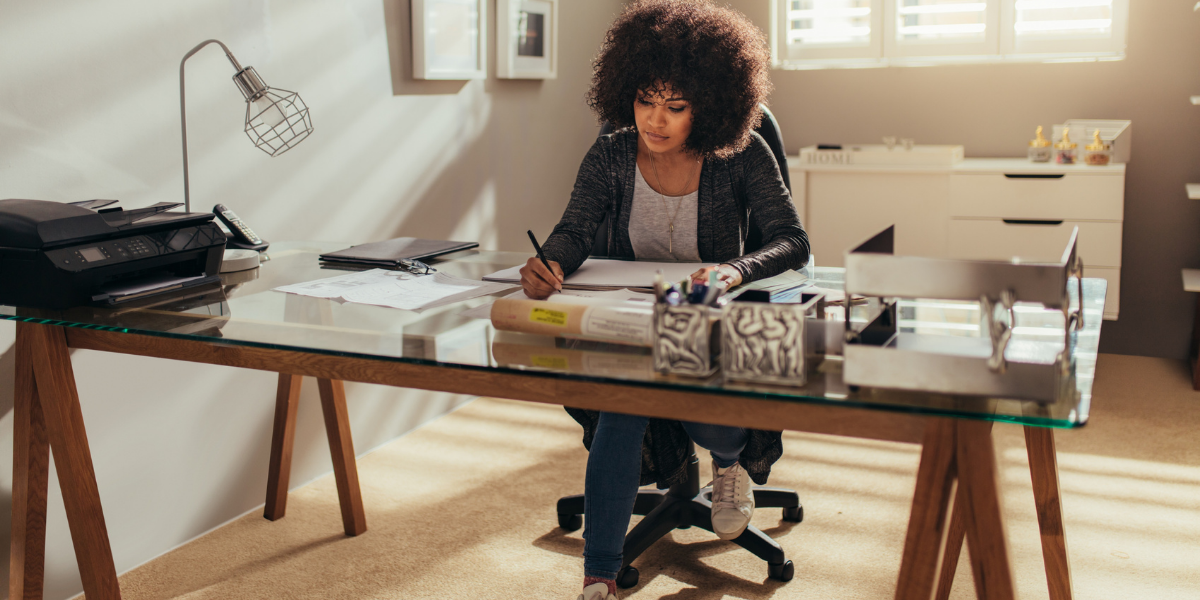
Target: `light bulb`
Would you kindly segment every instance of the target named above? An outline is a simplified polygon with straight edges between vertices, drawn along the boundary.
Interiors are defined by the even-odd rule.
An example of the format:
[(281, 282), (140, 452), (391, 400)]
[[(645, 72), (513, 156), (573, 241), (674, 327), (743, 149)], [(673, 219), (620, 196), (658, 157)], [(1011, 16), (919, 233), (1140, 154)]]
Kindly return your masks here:
[(264, 94), (252, 101), (253, 111), (270, 129), (274, 129), (279, 125), (285, 121), (286, 117), (281, 109), (274, 101)]

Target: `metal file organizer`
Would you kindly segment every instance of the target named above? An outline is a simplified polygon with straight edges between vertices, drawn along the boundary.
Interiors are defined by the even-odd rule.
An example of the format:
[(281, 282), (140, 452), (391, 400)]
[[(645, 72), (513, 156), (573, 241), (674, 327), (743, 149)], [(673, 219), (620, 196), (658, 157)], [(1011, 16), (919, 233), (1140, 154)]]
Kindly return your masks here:
[[(1076, 252), (1078, 227), (1073, 232), (1059, 261), (1052, 264), (958, 260), (893, 255), (894, 227), (890, 227), (846, 254), (845, 293), (867, 297), (870, 315), (866, 323), (852, 323), (846, 311), (843, 377), (847, 384), (940, 393), (1051, 402), (1074, 396), (1074, 366), (1070, 358), (1083, 322), (1082, 261)], [(983, 336), (979, 337), (951, 337), (900, 331), (898, 299), (942, 299), (980, 302)], [(1061, 340), (1012, 339), (1017, 316), (1012, 306), (1017, 302), (1034, 303), (1063, 312), (1064, 328)], [(1068, 285), (1076, 285), (1079, 302), (1072, 310)]]

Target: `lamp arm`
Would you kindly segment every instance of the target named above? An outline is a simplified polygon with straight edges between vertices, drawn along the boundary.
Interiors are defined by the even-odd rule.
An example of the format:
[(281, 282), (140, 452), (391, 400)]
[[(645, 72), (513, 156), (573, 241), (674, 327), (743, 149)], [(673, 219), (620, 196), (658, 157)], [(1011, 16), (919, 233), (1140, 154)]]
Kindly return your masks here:
[(188, 152), (186, 122), (185, 87), (185, 63), (189, 58), (207, 45), (215, 43), (221, 46), (230, 61), (238, 73), (243, 70), (240, 64), (225, 44), (215, 39), (209, 39), (197, 45), (184, 56), (180, 64), (180, 89), (181, 123), (183, 168), (185, 203), (185, 212), (190, 212), (190, 197), (188, 163)]

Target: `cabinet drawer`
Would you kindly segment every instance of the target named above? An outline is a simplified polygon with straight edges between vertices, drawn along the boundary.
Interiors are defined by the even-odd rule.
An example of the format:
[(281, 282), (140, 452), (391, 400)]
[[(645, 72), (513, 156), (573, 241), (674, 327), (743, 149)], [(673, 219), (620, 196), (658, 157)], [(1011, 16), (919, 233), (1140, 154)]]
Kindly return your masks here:
[(1123, 220), (1124, 177), (1120, 175), (1084, 175), (1068, 174), (1043, 178), (1011, 177), (999, 173), (995, 174), (953, 174), (950, 179), (950, 217), (986, 217), (1024, 219)]
[(1121, 261), (1122, 223), (1064, 221), (1057, 225), (1007, 222), (1003, 220), (971, 220), (953, 219), (949, 223), (948, 252), (951, 258), (982, 260), (1008, 260), (1016, 256), (1027, 262), (1058, 262), (1074, 226), (1080, 227), (1077, 250), (1086, 267), (1120, 267)]

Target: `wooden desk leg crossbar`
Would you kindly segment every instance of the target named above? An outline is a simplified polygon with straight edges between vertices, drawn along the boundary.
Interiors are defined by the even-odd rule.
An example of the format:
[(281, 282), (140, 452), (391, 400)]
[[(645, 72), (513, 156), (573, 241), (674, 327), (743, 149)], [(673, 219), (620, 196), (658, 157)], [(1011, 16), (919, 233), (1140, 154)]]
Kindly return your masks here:
[(84, 591), (88, 600), (119, 600), (120, 593), (64, 331), (60, 327), (18, 322), (14, 423), (14, 456), (12, 534), (10, 565), (10, 599), (39, 600), (43, 592), (45, 531), (49, 449), (53, 451), (67, 517)]
[[(323, 414), (335, 475), (345, 533), (349, 536), (355, 536), (367, 531), (345, 397), (344, 384), (341, 380), (318, 379)], [(285, 516), (294, 441), (295, 426), (302, 376), (280, 373), (277, 394), (264, 518), (274, 521)]]
[(962, 546), (951, 541), (952, 523), (951, 514), (956, 511), (962, 515), (962, 526), (968, 545), (977, 596), (981, 600), (1013, 600), (1014, 594), (1007, 544), (1001, 513), (994, 449), (989, 423), (964, 420), (934, 419), (927, 425), (896, 595), (897, 600), (929, 600), (934, 594), (949, 547)]

